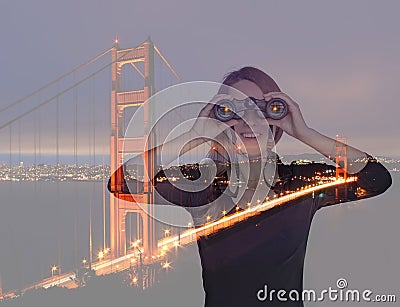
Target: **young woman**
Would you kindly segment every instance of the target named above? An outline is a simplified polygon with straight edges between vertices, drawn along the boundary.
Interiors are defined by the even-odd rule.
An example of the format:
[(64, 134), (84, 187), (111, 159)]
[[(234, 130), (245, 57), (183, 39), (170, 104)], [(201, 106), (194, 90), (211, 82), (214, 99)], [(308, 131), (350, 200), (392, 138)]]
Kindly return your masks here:
[[(297, 139), (330, 159), (335, 159), (336, 140), (323, 135), (308, 126), (304, 120), (298, 104), (281, 91), (273, 79), (259, 69), (251, 67), (245, 67), (227, 75), (219, 92), (201, 111), (191, 130), (186, 134), (162, 145), (163, 149), (179, 148), (182, 154), (206, 142), (213, 144), (208, 157), (213, 159), (216, 164), (218, 178), (209, 187), (202, 190), (182, 190), (167, 180), (155, 183), (155, 188), (159, 195), (174, 204), (185, 206), (192, 215), (195, 221), (205, 221), (205, 215), (210, 216), (214, 220), (223, 207), (226, 212), (245, 209), (246, 203), (254, 203), (255, 199), (270, 197), (289, 191), (294, 191), (307, 181), (316, 176), (330, 176), (336, 167), (320, 163), (284, 165), (272, 152), (268, 140), (272, 136), (276, 144), (284, 132)], [(301, 299), (304, 261), (309, 230), (315, 212), (324, 206), (374, 196), (384, 192), (391, 184), (391, 177), (387, 170), (368, 154), (353, 147), (346, 145), (348, 163), (347, 168), (348, 175), (357, 177), (356, 181), (348, 183), (337, 189), (329, 188), (312, 195), (306, 195), (280, 206), (275, 207), (226, 229), (205, 237), (201, 237), (198, 243), (203, 272), (203, 284), (206, 295), (205, 306), (303, 306)], [(248, 101), (247, 98), (254, 102), (267, 101), (278, 98), (286, 103), (287, 113), (283, 118), (277, 119), (265, 118), (263, 110), (251, 105), (234, 118), (222, 121), (216, 118), (215, 105), (222, 101)], [(239, 196), (228, 192), (224, 182), (243, 173), (239, 161), (231, 161), (241, 155), (245, 156), (248, 162), (246, 173), (246, 185)], [(282, 300), (275, 296), (272, 300), (267, 294), (259, 291), (266, 288), (287, 293)], [(273, 165), (275, 173), (270, 181), (265, 174), (265, 167), (272, 158), (275, 162)], [(126, 191), (135, 189), (136, 180), (126, 180)], [(294, 290), (300, 293), (300, 299), (289, 298), (288, 293)], [(166, 175), (161, 172), (156, 175), (155, 179)], [(109, 188), (117, 197), (119, 192)], [(231, 154), (230, 146), (236, 154)]]

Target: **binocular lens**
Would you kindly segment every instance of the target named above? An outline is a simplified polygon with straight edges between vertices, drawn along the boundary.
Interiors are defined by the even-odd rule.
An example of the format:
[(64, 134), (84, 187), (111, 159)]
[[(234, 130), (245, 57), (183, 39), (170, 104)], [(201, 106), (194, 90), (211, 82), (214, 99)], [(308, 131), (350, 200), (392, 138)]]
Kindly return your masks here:
[(287, 115), (288, 108), (286, 103), (284, 100), (277, 98), (271, 99), (273, 100), (268, 101), (266, 108), (266, 112), (269, 118), (276, 119), (281, 119)]
[[(213, 107), (215, 118), (224, 122), (228, 121), (234, 118), (236, 119), (240, 119), (246, 109), (249, 108), (255, 109), (253, 108), (255, 107), (248, 103), (248, 100), (223, 100)], [(258, 106), (258, 112), (257, 114), (261, 117), (269, 118), (277, 120), (281, 119), (286, 116), (288, 111), (288, 107), (285, 101), (279, 98), (274, 98), (268, 101), (267, 103), (263, 100), (258, 100), (253, 98), (249, 98)]]
[(232, 119), (235, 115), (234, 111), (235, 109), (233, 105), (229, 101), (225, 101), (215, 106), (214, 109), (214, 114), (217, 119), (221, 121), (228, 121)]

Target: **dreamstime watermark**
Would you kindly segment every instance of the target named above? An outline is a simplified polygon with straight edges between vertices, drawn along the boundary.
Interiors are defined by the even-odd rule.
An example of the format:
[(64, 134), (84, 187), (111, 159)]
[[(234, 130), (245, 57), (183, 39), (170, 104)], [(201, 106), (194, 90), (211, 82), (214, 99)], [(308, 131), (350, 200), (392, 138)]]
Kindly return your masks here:
[(336, 282), (336, 288), (331, 287), (318, 291), (309, 289), (300, 291), (296, 289), (289, 290), (289, 291), (282, 289), (269, 289), (266, 284), (263, 288), (257, 291), (257, 299), (260, 301), (279, 301), (283, 302), (288, 301), (301, 301), (318, 302), (322, 301), (343, 302), (396, 302), (396, 294), (374, 294), (372, 290), (368, 289), (363, 290), (353, 289), (348, 289), (348, 284), (347, 280), (343, 278), (339, 278)]

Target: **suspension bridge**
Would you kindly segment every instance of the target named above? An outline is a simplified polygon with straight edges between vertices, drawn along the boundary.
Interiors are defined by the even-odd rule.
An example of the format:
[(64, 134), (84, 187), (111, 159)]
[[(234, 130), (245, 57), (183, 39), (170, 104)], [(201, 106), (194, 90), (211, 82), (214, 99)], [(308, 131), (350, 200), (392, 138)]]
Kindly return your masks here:
[[(103, 231), (102, 242), (93, 242), (91, 212), (89, 222), (89, 254), (80, 262), (80, 267), (97, 275), (102, 275), (134, 269), (131, 282), (141, 288), (150, 287), (156, 280), (154, 266), (170, 269), (168, 253), (176, 248), (195, 242), (199, 237), (209, 235), (230, 227), (272, 208), (282, 205), (295, 199), (328, 188), (341, 186), (347, 182), (353, 182), (357, 178), (346, 178), (347, 166), (345, 140), (337, 138), (336, 163), (345, 167), (337, 169), (335, 175), (309, 179), (296, 189), (248, 205), (246, 209), (231, 213), (221, 212), (221, 218), (215, 221), (205, 221), (204, 225), (195, 227), (189, 224), (187, 228), (177, 234), (170, 230), (158, 229), (152, 213), (152, 205), (146, 211), (134, 201), (132, 195), (122, 192), (124, 182), (123, 173), (111, 177), (112, 191), (120, 191), (116, 197), (107, 197), (106, 185), (111, 173), (119, 169), (128, 156), (141, 153), (146, 140), (148, 148), (154, 148), (155, 141), (151, 134), (152, 111), (143, 103), (159, 90), (182, 81), (160, 50), (151, 40), (147, 39), (137, 47), (122, 49), (117, 39), (113, 46), (63, 75), (10, 104), (0, 107), (0, 130), (4, 155), (8, 160), (8, 165), (3, 166), (1, 180), (24, 181), (102, 180)], [(0, 299), (10, 298), (20, 295), (29, 290), (57, 286), (74, 288), (85, 285), (76, 270), (61, 272), (61, 261), (51, 267), (50, 276), (32, 284), (0, 294)], [(132, 113), (144, 104), (144, 133), (140, 136), (130, 137), (125, 135), (126, 126)], [(134, 199), (147, 204), (154, 204), (154, 186), (145, 182), (141, 193), (134, 195)], [(144, 162), (149, 169), (154, 169), (156, 158), (150, 151), (144, 154)], [(166, 80), (155, 73), (163, 68), (172, 80)], [(100, 167), (82, 169), (81, 164), (96, 165), (100, 160)], [(31, 167), (25, 167), (28, 163), (23, 161), (29, 152)], [(67, 155), (69, 160), (69, 168), (63, 160)], [(96, 253), (92, 245), (101, 246)], [(52, 163), (45, 161), (50, 155)], [(132, 218), (136, 219), (132, 227)]]

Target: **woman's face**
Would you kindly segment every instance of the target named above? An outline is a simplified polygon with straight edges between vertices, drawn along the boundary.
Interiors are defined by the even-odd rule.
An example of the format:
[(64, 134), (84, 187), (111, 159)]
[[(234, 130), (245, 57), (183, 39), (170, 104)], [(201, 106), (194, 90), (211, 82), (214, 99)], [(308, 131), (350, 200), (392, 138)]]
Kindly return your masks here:
[[(269, 127), (265, 119), (259, 117), (256, 109), (248, 109), (243, 116), (244, 120), (239, 120), (238, 123), (233, 126), (235, 131), (240, 137), (245, 147), (245, 149), (249, 157), (258, 157), (261, 155), (260, 151), (260, 147), (265, 149), (267, 145)], [(253, 82), (246, 80), (241, 80), (231, 86), (238, 90), (248, 97), (253, 97), (257, 99), (263, 99), (263, 93), (259, 87)], [(235, 98), (239, 98), (233, 90), (229, 93)]]

